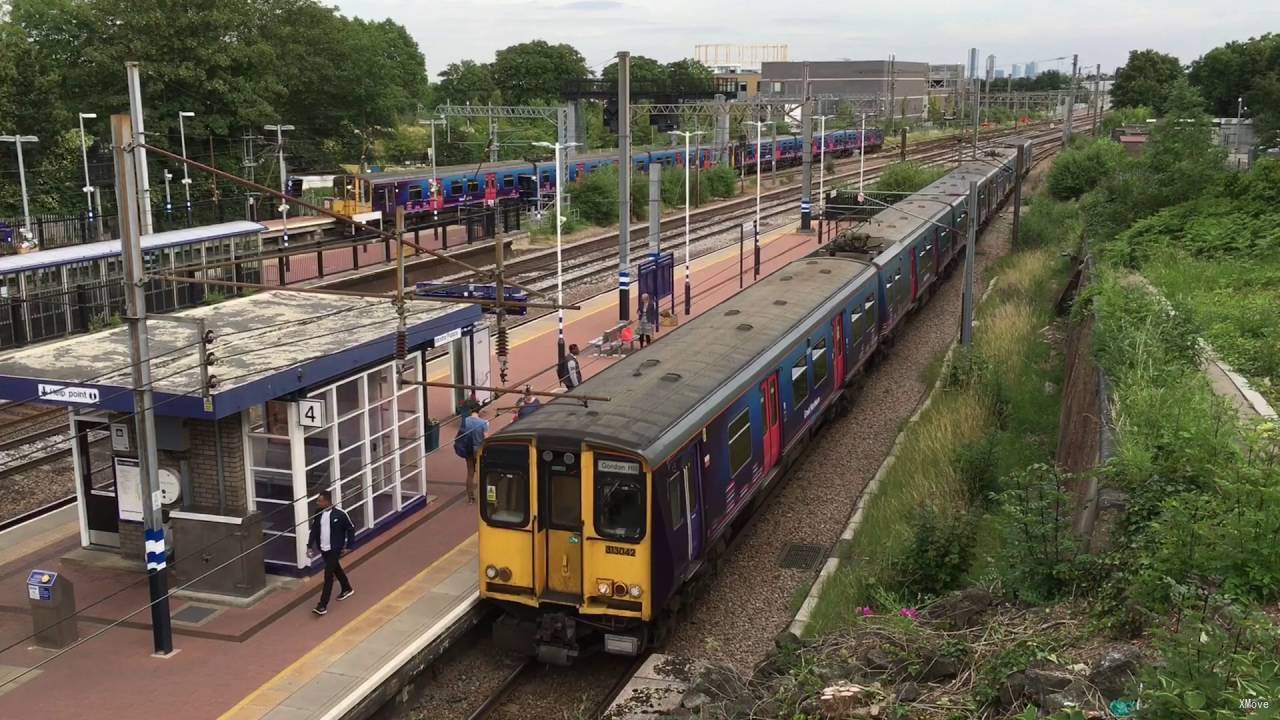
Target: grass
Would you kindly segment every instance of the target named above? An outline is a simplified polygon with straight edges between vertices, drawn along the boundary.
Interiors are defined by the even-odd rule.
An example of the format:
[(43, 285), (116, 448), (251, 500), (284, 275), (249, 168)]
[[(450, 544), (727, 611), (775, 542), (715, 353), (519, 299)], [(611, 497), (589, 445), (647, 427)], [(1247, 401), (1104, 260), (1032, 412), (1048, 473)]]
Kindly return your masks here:
[[(974, 353), (981, 381), (965, 383), (950, 380), (969, 366), (958, 353), (946, 381), (917, 421), (908, 425), (895, 461), (882, 478), (877, 495), (868, 503), (861, 527), (847, 547), (840, 570), (828, 580), (815, 611), (810, 632), (821, 635), (845, 627), (862, 606), (876, 605), (878, 598), (895, 595), (891, 567), (912, 541), (910, 525), (905, 521), (919, 508), (930, 505), (944, 513), (968, 513), (971, 493), (957, 469), (957, 458), (965, 449), (989, 440), (993, 448), (991, 472), (997, 477), (1050, 456), (1055, 446), (1059, 403), (1056, 388), (1062, 376), (1051, 345), (1039, 331), (1052, 322), (1057, 290), (1065, 280), (1069, 267), (1053, 248), (1040, 248), (1009, 256), (997, 264), (998, 282), (978, 311)], [(983, 575), (998, 550), (998, 534), (988, 517), (975, 512), (978, 536), (971, 578)], [(938, 360), (924, 373), (935, 378), (942, 371)], [(1046, 394), (1046, 382), (1056, 391)]]
[(1274, 405), (1280, 402), (1280, 255), (1257, 258), (1230, 257), (1218, 258), (1192, 258), (1182, 253), (1166, 252), (1156, 256), (1144, 266), (1143, 273), (1165, 296), (1178, 312), (1188, 315), (1201, 334), (1227, 363), (1246, 376), (1259, 392)]

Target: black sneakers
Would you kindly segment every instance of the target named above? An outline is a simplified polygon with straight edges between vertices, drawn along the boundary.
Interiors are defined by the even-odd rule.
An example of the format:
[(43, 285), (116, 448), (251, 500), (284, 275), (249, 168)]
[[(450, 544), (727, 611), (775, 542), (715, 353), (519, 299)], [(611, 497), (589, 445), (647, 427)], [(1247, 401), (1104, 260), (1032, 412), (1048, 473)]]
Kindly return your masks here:
[(346, 599), (350, 597), (354, 594), (354, 589), (352, 588), (341, 592), (337, 597), (338, 600), (341, 601)]
[(327, 608), (324, 606), (317, 606), (313, 608), (312, 612), (317, 615), (323, 616), (323, 615), (327, 614)]

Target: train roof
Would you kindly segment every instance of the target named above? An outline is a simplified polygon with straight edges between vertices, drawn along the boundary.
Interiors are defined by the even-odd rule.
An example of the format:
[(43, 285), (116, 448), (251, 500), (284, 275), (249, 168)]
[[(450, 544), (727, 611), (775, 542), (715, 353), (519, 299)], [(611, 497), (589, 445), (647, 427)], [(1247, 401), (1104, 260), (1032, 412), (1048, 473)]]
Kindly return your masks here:
[[(41, 250), (34, 252), (0, 257), (0, 275), (102, 258), (120, 254), (122, 243), (118, 240), (103, 241)], [(188, 228), (144, 235), (141, 240), (144, 251), (208, 240), (262, 232), (265, 226), (255, 222), (233, 221), (218, 224)]]
[(964, 161), (940, 179), (873, 216), (867, 225), (867, 232), (873, 237), (881, 239), (885, 253), (890, 253), (898, 243), (914, 238), (924, 221), (942, 222), (940, 218), (952, 207), (965, 203), (970, 181), (979, 181), (1000, 171), (1004, 163), (1013, 157), (1014, 151), (996, 151), (994, 158)]
[(791, 346), (808, 332), (813, 322), (837, 308), (844, 288), (875, 276), (870, 264), (847, 258), (811, 258), (793, 262), (703, 314), (685, 322), (652, 345), (613, 364), (565, 395), (566, 399), (578, 394), (609, 396), (609, 401), (591, 402), (588, 407), (558, 399), (492, 435), (491, 440), (526, 438), (543, 435), (576, 439), (641, 454), (652, 466), (663, 461), (743, 391), (772, 360), (767, 351)]
[[(448, 175), (464, 174), (468, 175), (483, 174), (494, 171), (514, 169), (519, 170), (523, 169), (530, 170), (535, 166), (553, 165), (553, 160), (548, 158), (536, 161), (514, 160), (500, 161), (496, 163), (487, 162), (440, 166), (436, 168), (436, 175), (442, 178)], [(372, 173), (360, 173), (357, 177), (376, 182), (390, 180), (406, 180), (432, 177), (430, 166), (420, 168)], [(616, 149), (603, 148), (575, 154), (575, 162), (603, 159), (616, 159), (619, 153)], [(673, 150), (683, 151), (683, 146), (651, 146), (632, 149), (633, 159), (645, 153)], [(710, 143), (704, 143), (704, 149), (711, 149)]]

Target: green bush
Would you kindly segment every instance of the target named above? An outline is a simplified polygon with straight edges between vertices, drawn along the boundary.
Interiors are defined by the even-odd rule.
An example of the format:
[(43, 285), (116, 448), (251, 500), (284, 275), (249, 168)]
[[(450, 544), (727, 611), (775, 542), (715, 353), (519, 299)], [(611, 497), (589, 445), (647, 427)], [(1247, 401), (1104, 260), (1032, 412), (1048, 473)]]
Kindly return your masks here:
[(973, 523), (967, 512), (949, 513), (941, 512), (929, 503), (915, 511), (909, 521), (909, 538), (902, 555), (892, 563), (891, 570), (895, 586), (905, 594), (923, 598), (938, 596), (959, 586), (972, 561), (975, 536)]
[(999, 495), (998, 518), (1004, 539), (997, 568), (1002, 577), (1006, 592), (1020, 599), (1037, 603), (1054, 601), (1068, 593), (1076, 579), (1076, 558), (1078, 553), (1071, 525), (1073, 503), (1067, 487), (1068, 476), (1051, 465), (1037, 464), (1009, 476), (1004, 483), (1007, 489)]
[(606, 226), (617, 222), (618, 207), (618, 177), (616, 168), (609, 167), (599, 169), (589, 174), (569, 189), (572, 199), (572, 205), (577, 214), (586, 221), (598, 226)]
[(1051, 196), (1059, 200), (1074, 200), (1097, 187), (1102, 180), (1114, 174), (1128, 158), (1124, 149), (1117, 143), (1106, 140), (1085, 143), (1084, 147), (1071, 147), (1056, 158), (1048, 174), (1048, 189)]
[[(882, 170), (879, 178), (872, 187), (873, 190), (888, 193), (912, 193), (917, 192), (939, 179), (948, 171), (945, 167), (937, 166), (926, 166), (920, 163), (912, 161), (892, 163)], [(888, 202), (896, 202), (896, 200), (888, 200)]]
[(1079, 207), (1073, 203), (1055, 201), (1047, 196), (1039, 196), (1029, 203), (1029, 209), (1024, 212), (1021, 220), (1018, 242), (1018, 248), (1050, 247), (1074, 244), (1082, 232), (1082, 226)]
[(734, 196), (737, 192), (738, 177), (731, 166), (721, 164), (703, 173), (703, 186), (712, 198), (726, 198)]

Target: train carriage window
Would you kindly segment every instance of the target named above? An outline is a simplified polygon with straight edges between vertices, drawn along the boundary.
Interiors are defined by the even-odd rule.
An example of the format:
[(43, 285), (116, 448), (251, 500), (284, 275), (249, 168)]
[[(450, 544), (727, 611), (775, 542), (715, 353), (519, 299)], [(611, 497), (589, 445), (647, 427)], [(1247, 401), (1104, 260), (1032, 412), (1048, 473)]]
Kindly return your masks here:
[(828, 364), (827, 341), (824, 337), (811, 349), (810, 353), (813, 365), (814, 381), (815, 387), (819, 385), (826, 379), (828, 372)]
[(792, 381), (793, 408), (798, 410), (800, 405), (807, 397), (809, 389), (807, 370), (807, 354), (802, 354), (793, 365), (791, 373)]
[(752, 456), (752, 437), (749, 431), (750, 427), (749, 410), (744, 409), (728, 426), (729, 443), (730, 477), (734, 477), (745, 466), (750, 463)]
[(467, 180), (467, 192), (470, 194), (479, 192), (480, 187), (478, 179), (472, 178)]
[(597, 454), (594, 479), (595, 533), (604, 538), (633, 542), (637, 542), (644, 537), (646, 501), (645, 482), (640, 462)]
[(671, 514), (671, 530), (677, 530), (683, 527), (686, 513), (684, 503), (683, 481), (684, 477), (683, 468), (672, 474), (667, 483), (668, 500)]
[(494, 444), (485, 448), (481, 465), (482, 493), (482, 516), (487, 523), (494, 526), (519, 528), (527, 525), (529, 512), (528, 447), (523, 445), (507, 444)]
[(515, 186), (515, 174), (510, 174), (503, 177), (503, 189), (513, 189)]
[(424, 195), (422, 186), (410, 186), (408, 189), (408, 202), (420, 202), (423, 198)]
[(463, 191), (463, 182), (459, 180), (455, 180), (450, 183), (449, 194), (455, 197), (462, 195)]

